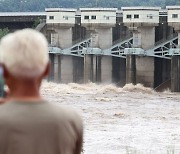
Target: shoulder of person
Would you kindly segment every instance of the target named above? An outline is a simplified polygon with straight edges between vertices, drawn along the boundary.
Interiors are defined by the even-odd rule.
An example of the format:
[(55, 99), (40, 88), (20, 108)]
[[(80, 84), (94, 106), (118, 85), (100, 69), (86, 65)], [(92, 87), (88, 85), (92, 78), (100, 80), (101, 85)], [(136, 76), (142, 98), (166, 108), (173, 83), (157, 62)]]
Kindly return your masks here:
[(76, 120), (81, 120), (80, 111), (77, 110), (77, 109), (67, 106), (62, 106), (62, 108), (69, 118)]
[(58, 105), (60, 109), (60, 112), (64, 114), (63, 115), (65, 119), (70, 121), (74, 126), (79, 128), (82, 129), (83, 127), (83, 122), (82, 120), (80, 111), (79, 111), (76, 109), (68, 106), (62, 105), (64, 106), (60, 106)]
[(66, 105), (53, 104), (53, 105), (56, 109), (56, 110), (60, 115), (70, 119), (76, 119), (79, 120), (77, 119), (81, 120), (81, 115), (80, 111), (79, 111), (76, 109), (72, 107), (70, 107)]

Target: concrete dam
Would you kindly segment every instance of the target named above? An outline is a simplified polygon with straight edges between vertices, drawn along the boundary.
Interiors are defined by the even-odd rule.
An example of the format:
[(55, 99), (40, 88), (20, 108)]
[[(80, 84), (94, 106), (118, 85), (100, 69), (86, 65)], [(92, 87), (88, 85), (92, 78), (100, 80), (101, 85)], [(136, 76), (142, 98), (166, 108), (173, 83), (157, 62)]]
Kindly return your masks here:
[(180, 92), (180, 32), (180, 6), (167, 6), (165, 10), (158, 7), (123, 7), (119, 10), (115, 8), (82, 8), (78, 9), (52, 8), (46, 8), (46, 23), (41, 23), (40, 31), (45, 35), (49, 43), (49, 54), (51, 62), (51, 71), (48, 80), (60, 83), (68, 83), (72, 82), (81, 83), (93, 82), (102, 83), (115, 83), (120, 86), (130, 83), (136, 84), (140, 83), (147, 87), (155, 88), (164, 83), (164, 86), (169, 85), (172, 92)]

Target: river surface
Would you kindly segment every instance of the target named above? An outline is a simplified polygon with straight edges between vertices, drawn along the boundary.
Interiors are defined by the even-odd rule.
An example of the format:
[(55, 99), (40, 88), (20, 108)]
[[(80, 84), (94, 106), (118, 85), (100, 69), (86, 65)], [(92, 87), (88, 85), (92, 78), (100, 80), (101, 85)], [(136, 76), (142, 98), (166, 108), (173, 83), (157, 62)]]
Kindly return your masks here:
[(61, 84), (49, 83), (44, 81), (41, 89), (43, 96), (51, 102), (66, 105), (75, 108), (82, 116), (84, 123), (84, 142), (83, 153), (86, 154), (180, 154), (180, 93), (172, 93), (168, 90), (162, 93), (158, 93), (149, 88), (146, 88), (139, 84), (135, 86), (130, 84), (121, 88), (111, 84), (109, 85), (98, 85), (93, 83), (83, 84), (76, 84), (72, 83), (68, 84)]

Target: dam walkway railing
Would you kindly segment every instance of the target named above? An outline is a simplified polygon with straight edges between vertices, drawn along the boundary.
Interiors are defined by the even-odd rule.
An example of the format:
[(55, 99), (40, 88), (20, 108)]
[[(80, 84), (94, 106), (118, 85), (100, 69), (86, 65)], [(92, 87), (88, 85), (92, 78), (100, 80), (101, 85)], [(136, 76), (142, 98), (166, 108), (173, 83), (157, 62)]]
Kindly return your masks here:
[(146, 56), (162, 58), (167, 59), (172, 59), (170, 58), (174, 55), (180, 55), (180, 49), (178, 46), (178, 39), (177, 35), (171, 38), (167, 39), (155, 44), (155, 46), (150, 48), (150, 49), (145, 50), (141, 48), (137, 48), (133, 47), (133, 39), (132, 37), (122, 41), (118, 43), (107, 49), (105, 49), (95, 48), (91, 47), (92, 38), (89, 38), (82, 41), (76, 44), (69, 48), (63, 49), (61, 49), (57, 47), (53, 47), (49, 46), (49, 53), (52, 54), (58, 54), (75, 56), (84, 57), (84, 55), (88, 54), (97, 55), (103, 55), (117, 57), (124, 58), (128, 55)]

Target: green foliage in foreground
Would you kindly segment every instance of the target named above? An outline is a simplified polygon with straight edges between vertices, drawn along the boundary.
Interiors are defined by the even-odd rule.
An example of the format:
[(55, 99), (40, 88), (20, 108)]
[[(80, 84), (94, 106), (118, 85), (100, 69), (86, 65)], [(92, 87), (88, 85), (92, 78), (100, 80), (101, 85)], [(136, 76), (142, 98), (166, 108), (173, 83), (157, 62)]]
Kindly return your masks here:
[(5, 29), (0, 29), (0, 39), (4, 36), (9, 33), (9, 29), (7, 28), (3, 28)]
[[(0, 97), (3, 97), (4, 93), (4, 82), (2, 76), (2, 69), (0, 66)], [(5, 29), (0, 29), (0, 39), (4, 36), (9, 33), (9, 29), (7, 28), (3, 28)]]
[(167, 5), (180, 5), (180, 0), (1, 0), (0, 3), (0, 8), (1, 12), (8, 11), (44, 11), (45, 8), (54, 7), (74, 8), (87, 7), (111, 7), (120, 8), (123, 6), (155, 6), (164, 7)]
[(37, 27), (41, 22), (40, 18), (37, 18), (34, 22), (33, 26), (32, 27), (33, 29)]

